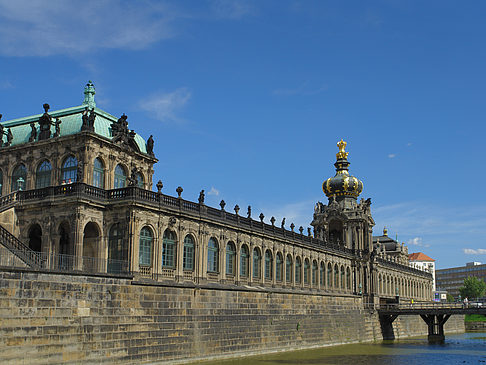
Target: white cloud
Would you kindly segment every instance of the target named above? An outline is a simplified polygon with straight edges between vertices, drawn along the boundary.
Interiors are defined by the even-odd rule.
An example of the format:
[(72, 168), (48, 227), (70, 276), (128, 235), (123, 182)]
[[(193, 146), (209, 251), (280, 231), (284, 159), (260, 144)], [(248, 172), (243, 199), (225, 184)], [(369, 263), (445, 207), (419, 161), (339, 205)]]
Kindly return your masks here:
[(120, 0), (86, 0), (82, 2), (71, 0), (51, 0), (47, 1), (39, 0), (0, 0), (0, 53), (9, 56), (47, 56), (59, 54), (84, 54), (100, 49), (143, 49), (160, 40), (174, 36), (172, 21), (177, 15), (176, 11), (163, 3), (150, 0), (133, 2)]
[(219, 196), (220, 192), (216, 188), (212, 187), (211, 186), (211, 190), (206, 194), (209, 195)]
[(255, 9), (247, 0), (212, 0), (211, 5), (213, 12), (216, 16), (220, 18), (233, 19), (239, 19), (250, 14), (254, 13)]
[(139, 103), (140, 107), (145, 111), (152, 114), (154, 118), (164, 122), (174, 122), (179, 123), (183, 121), (182, 119), (176, 116), (176, 111), (184, 107), (191, 97), (191, 92), (186, 88), (180, 88), (172, 92), (155, 94), (143, 100)]
[(428, 244), (424, 244), (422, 238), (420, 237), (415, 237), (413, 238), (408, 240), (407, 243), (409, 245), (419, 246), (424, 247), (430, 247), (430, 245)]
[(9, 89), (14, 88), (13, 84), (9, 81), (7, 80), (5, 81), (0, 81), (0, 89)]
[(465, 254), (472, 255), (479, 255), (486, 254), (486, 249), (473, 249), (465, 248), (467, 249), (463, 249), (463, 251)]
[(396, 157), (396, 154), (389, 154), (388, 156), (389, 158), (393, 158)]
[(412, 143), (410, 142), (408, 143), (407, 144), (408, 147), (412, 146)]

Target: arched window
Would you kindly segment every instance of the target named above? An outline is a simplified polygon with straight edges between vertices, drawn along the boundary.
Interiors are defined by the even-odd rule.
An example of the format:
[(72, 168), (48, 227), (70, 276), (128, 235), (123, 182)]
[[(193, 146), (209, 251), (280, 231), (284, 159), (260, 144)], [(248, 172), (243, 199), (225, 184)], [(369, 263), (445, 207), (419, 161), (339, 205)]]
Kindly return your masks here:
[(312, 284), (315, 286), (317, 286), (318, 282), (318, 266), (316, 261), (314, 260), (312, 264)]
[(1, 169), (0, 171), (0, 196), (2, 195), (3, 187), (3, 173)]
[(279, 253), (277, 253), (276, 258), (276, 280), (278, 281), (282, 281), (283, 275), (283, 262), (282, 255)]
[(35, 224), (30, 227), (28, 231), (29, 243), (29, 248), (34, 251), (39, 252), (43, 251), (42, 250), (42, 230), (39, 224)]
[(325, 271), (325, 267), (324, 262), (321, 262), (320, 267), (320, 286), (323, 287), (324, 285), (325, 279), (324, 281)]
[(339, 268), (337, 264), (336, 264), (334, 268), (334, 288), (339, 288)]
[(73, 183), (77, 181), (77, 170), (78, 162), (76, 158), (76, 157), (71, 155), (66, 158), (63, 163), (61, 169), (61, 183)]
[(126, 181), (127, 177), (125, 169), (120, 165), (118, 164), (115, 169), (114, 178), (114, 187), (115, 189), (120, 188), (122, 188), (126, 187)]
[(332, 267), (331, 263), (328, 263), (327, 270), (327, 287), (330, 288), (332, 287)]
[(264, 272), (265, 278), (266, 280), (270, 280), (272, 279), (273, 263), (272, 252), (271, 254), (270, 250), (266, 250), (265, 255), (265, 274)]
[(12, 174), (11, 189), (11, 191), (21, 190), (25, 190), (26, 184), (27, 175), (27, 171), (24, 165), (20, 163), (14, 170)]
[(248, 249), (246, 245), (242, 245), (241, 247), (240, 254), (240, 276), (244, 277), (248, 277), (249, 259), (249, 253)]
[(128, 247), (124, 238), (124, 232), (120, 224), (114, 224), (111, 228), (109, 232), (108, 243), (108, 273), (121, 273), (127, 263), (123, 262), (127, 259), (128, 255)]
[(51, 180), (51, 174), (52, 168), (50, 162), (46, 160), (39, 164), (36, 173), (36, 189), (38, 189), (50, 186)]
[(194, 269), (195, 246), (193, 238), (191, 235), (187, 235), (184, 239), (183, 250), (183, 270), (189, 271), (193, 271)]
[(104, 165), (101, 159), (97, 157), (94, 161), (93, 174), (93, 186), (100, 188), (104, 188)]
[(163, 237), (162, 258), (162, 268), (175, 268), (176, 256), (176, 236), (174, 232), (168, 229), (164, 233)]
[(215, 238), (210, 238), (208, 244), (208, 255), (207, 270), (208, 272), (217, 273), (218, 271), (219, 251), (219, 247), (217, 242)]
[(261, 254), (259, 249), (256, 246), (253, 251), (253, 278), (259, 279), (260, 277), (261, 258)]
[(309, 284), (310, 280), (310, 267), (309, 260), (306, 258), (304, 261), (304, 283), (305, 285)]
[(346, 270), (346, 286), (349, 291), (351, 288), (351, 272), (349, 266)]
[(142, 174), (140, 173), (136, 173), (135, 177), (136, 179), (136, 183), (137, 187), (141, 188), (142, 190), (144, 187), (144, 179)]
[(290, 255), (287, 255), (286, 260), (286, 283), (291, 283), (292, 281), (292, 267), (293, 267), (292, 263), (292, 259)]
[(341, 288), (344, 289), (345, 287), (345, 271), (344, 266), (341, 266), (341, 279), (340, 277)]
[(229, 275), (235, 275), (236, 251), (234, 243), (230, 241), (230, 242), (227, 243), (226, 250), (226, 274)]
[(301, 268), (302, 266), (300, 257), (297, 257), (295, 261), (295, 282), (296, 284), (300, 284), (301, 282)]
[(153, 237), (152, 230), (148, 227), (143, 227), (140, 233), (139, 252), (139, 266), (152, 267), (152, 257)]

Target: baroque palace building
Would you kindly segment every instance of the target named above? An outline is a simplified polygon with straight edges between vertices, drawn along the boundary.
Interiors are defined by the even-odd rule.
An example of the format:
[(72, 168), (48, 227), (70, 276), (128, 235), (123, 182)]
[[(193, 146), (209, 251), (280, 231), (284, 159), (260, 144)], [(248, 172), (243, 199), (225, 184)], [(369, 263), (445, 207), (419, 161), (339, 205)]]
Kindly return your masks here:
[(163, 185), (159, 180), (153, 192), (153, 167), (157, 160), (154, 155), (152, 135), (146, 140), (128, 128), (128, 118), (123, 114), (119, 119), (96, 107), (94, 85), (90, 82), (85, 86), (83, 105), (50, 112), (48, 104), (44, 104), (44, 113), (0, 123), (0, 265), (27, 266), (40, 270), (95, 273), (129, 276), (141, 280), (175, 283), (217, 284), (223, 287), (246, 285), (279, 288), (283, 290), (315, 292), (363, 297), (367, 303), (390, 302), (400, 299), (432, 300), (432, 277), (429, 273), (409, 267), (406, 248), (374, 240), (372, 234), (374, 223), (371, 213), (371, 199), (357, 201), (364, 185), (359, 179), (350, 175), (345, 142), (341, 140), (335, 163), (336, 175), (324, 181), (322, 188), (328, 199), (328, 204), (317, 202), (310, 228), (285, 227), (285, 220), (279, 225), (272, 216), (265, 224), (263, 214), (253, 218), (250, 206), (244, 215), (236, 205), (231, 213), (222, 200), (218, 209), (205, 205), (203, 190), (197, 202), (185, 200), (180, 186), (175, 197), (162, 193)]

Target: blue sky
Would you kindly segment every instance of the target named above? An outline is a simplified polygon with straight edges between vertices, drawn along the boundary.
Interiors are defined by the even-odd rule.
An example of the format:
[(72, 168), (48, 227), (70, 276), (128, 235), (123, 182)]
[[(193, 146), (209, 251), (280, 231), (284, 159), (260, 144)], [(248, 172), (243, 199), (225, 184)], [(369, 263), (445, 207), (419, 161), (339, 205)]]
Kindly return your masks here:
[(184, 187), (183, 198), (196, 200), (201, 189), (207, 190), (207, 202), (215, 207), (223, 198), (231, 209), (236, 203), (245, 211), (250, 204), (255, 217), (262, 211), (268, 221), (271, 216), (308, 227), (316, 201), (328, 202), (321, 189), (322, 181), (333, 175), (337, 140), (347, 140), (351, 173), (365, 182), (362, 197), (372, 197), (376, 236), (387, 226), (390, 235), (409, 245), (409, 252), (422, 251), (436, 260), (439, 268), (458, 266), (470, 261), (486, 261), (486, 195), (484, 190), (486, 155), (484, 151), (486, 83), (486, 3), (441, 1), (263, 1), (216, 0), (198, 1), (120, 1), (112, 0), (80, 1), (52, 0), (48, 1), (0, 0), (0, 111), (3, 121), (42, 112), (42, 103), (49, 102), (53, 110), (81, 104), (84, 84), (90, 79), (95, 83), (97, 106), (117, 116), (127, 113), (130, 127), (146, 138), (153, 133), (158, 161), (153, 181), (162, 180), (166, 194), (175, 194), (176, 186)]

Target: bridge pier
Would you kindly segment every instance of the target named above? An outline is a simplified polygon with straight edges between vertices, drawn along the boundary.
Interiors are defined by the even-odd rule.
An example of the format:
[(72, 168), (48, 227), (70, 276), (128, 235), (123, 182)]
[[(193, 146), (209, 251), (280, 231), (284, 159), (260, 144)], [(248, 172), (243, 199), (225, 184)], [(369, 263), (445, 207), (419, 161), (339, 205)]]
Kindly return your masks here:
[(394, 340), (395, 338), (393, 326), (393, 322), (398, 316), (399, 315), (395, 315), (383, 314), (384, 315), (379, 315), (380, 324), (382, 333), (383, 340)]
[(428, 338), (429, 342), (442, 342), (445, 340), (444, 329), (444, 325), (450, 317), (450, 314), (446, 315), (438, 314), (437, 315), (433, 314), (420, 314), (421, 318), (425, 321), (428, 327)]

